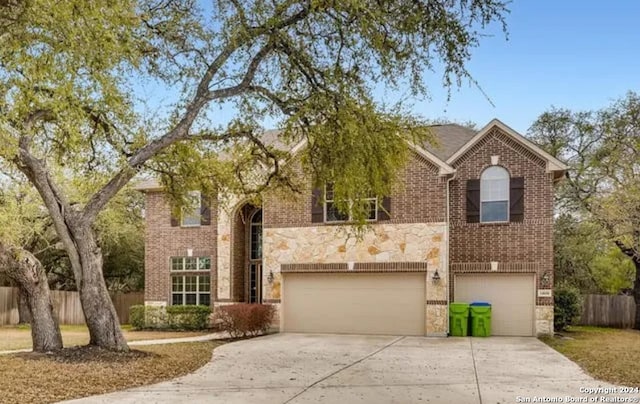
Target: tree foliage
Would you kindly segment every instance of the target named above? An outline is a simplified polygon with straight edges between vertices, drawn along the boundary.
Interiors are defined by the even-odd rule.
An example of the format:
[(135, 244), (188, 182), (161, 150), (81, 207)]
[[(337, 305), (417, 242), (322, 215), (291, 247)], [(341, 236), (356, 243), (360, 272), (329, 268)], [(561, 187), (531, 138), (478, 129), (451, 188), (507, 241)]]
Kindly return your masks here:
[(556, 218), (554, 226), (554, 263), (555, 273), (554, 278), (558, 284), (565, 284), (576, 288), (583, 294), (616, 294), (629, 289), (633, 286), (634, 268), (629, 258), (622, 253), (609, 238), (606, 232), (597, 223), (586, 221), (581, 221), (568, 214), (561, 214)]
[(530, 130), (535, 140), (542, 144), (549, 152), (569, 163), (571, 169), (562, 186), (560, 195), (561, 207), (567, 211), (579, 211), (587, 215), (605, 229), (614, 243), (629, 257), (640, 260), (640, 96), (634, 93), (630, 93), (611, 106), (595, 112), (574, 112), (562, 109), (554, 109), (541, 115)]
[[(635, 267), (634, 292), (636, 303), (640, 309), (640, 96), (630, 91), (626, 96), (614, 102), (610, 106), (597, 111), (574, 112), (569, 110), (555, 108), (541, 115), (531, 128), (530, 133), (547, 151), (569, 163), (570, 169), (559, 193), (560, 209), (581, 220), (590, 222), (600, 227), (606, 236)], [(619, 254), (614, 254), (612, 262), (618, 262), (623, 266), (618, 266), (615, 271), (624, 273), (625, 269)], [(605, 251), (599, 258), (599, 266), (610, 252)], [(640, 310), (637, 310), (636, 327), (640, 327)]]

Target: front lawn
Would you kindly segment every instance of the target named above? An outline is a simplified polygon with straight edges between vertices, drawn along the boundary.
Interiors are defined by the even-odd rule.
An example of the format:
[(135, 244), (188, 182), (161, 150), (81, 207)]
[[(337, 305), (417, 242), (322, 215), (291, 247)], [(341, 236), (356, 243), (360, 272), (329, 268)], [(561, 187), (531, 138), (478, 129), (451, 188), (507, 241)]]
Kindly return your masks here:
[(170, 379), (190, 373), (204, 365), (210, 360), (213, 349), (224, 342), (218, 341), (159, 345), (135, 347), (137, 350), (127, 353), (120, 353), (85, 347), (72, 348), (53, 354), (22, 353), (0, 356), (0, 368), (2, 372), (0, 379), (0, 402), (15, 403), (47, 403), (105, 393), (148, 384)]
[(629, 386), (640, 386), (640, 335), (640, 331), (593, 327), (576, 327), (571, 327), (570, 331), (562, 333), (562, 337), (543, 337), (541, 340), (581, 366), (586, 372), (598, 379), (618, 385)]
[[(0, 326), (0, 351), (11, 350), (32, 348), (31, 332), (29, 326)], [(126, 341), (134, 341), (186, 337), (197, 336), (206, 334), (206, 332), (184, 332), (162, 331), (132, 331), (128, 325), (122, 327)], [(89, 344), (89, 335), (87, 327), (83, 325), (63, 325), (60, 327), (62, 333), (64, 346), (66, 347)]]

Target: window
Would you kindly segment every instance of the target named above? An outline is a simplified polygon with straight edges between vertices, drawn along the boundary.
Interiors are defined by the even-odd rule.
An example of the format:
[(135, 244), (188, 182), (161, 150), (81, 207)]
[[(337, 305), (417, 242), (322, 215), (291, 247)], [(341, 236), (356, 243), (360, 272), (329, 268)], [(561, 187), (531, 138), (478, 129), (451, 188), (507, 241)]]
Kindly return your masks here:
[(209, 275), (172, 275), (172, 305), (210, 305), (210, 283), (211, 279)]
[(262, 260), (262, 210), (257, 210), (251, 218), (250, 229), (250, 260)]
[(184, 207), (182, 211), (181, 226), (186, 227), (193, 227), (201, 225), (201, 208), (200, 203), (201, 199), (201, 195), (199, 191), (193, 191), (189, 192), (188, 199), (188, 205)]
[(211, 261), (210, 257), (171, 257), (171, 271), (207, 271), (211, 269)]
[[(335, 204), (333, 185), (329, 184), (325, 187), (325, 191), (326, 199), (325, 197), (324, 222), (345, 222), (351, 220), (350, 215), (342, 213), (338, 210)], [(367, 198), (370, 207), (369, 210), (369, 214), (367, 220), (372, 221), (377, 220), (377, 197)]]
[(480, 222), (509, 222), (509, 201), (510, 179), (509, 174), (505, 168), (498, 166), (492, 166), (484, 170), (480, 178)]
[[(172, 282), (172, 305), (210, 305), (210, 275), (189, 274), (185, 275), (179, 275), (173, 274), (171, 278)], [(211, 261), (210, 257), (171, 257), (170, 266), (172, 272), (185, 271), (210, 271), (211, 267)]]

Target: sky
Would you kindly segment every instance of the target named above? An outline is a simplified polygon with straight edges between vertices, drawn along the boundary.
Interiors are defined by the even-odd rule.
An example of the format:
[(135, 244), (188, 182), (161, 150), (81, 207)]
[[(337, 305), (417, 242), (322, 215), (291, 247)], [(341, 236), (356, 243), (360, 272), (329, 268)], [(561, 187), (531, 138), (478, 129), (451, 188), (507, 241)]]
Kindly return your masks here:
[(552, 106), (577, 110), (599, 109), (607, 106), (630, 91), (640, 91), (640, 1), (630, 0), (595, 1), (555, 0), (517, 0), (508, 6), (512, 12), (507, 15), (508, 35), (507, 40), (499, 27), (491, 27), (492, 36), (483, 38), (475, 50), (467, 68), (491, 101), (486, 98), (478, 88), (467, 83), (452, 91), (450, 101), (440, 82), (441, 73), (424, 75), (431, 92), (431, 99), (418, 101), (413, 106), (413, 112), (430, 119), (445, 118), (456, 121), (473, 121), (481, 127), (496, 117), (524, 135), (537, 117)]
[[(451, 89), (450, 98), (442, 83), (442, 71), (423, 73), (430, 93), (429, 99), (406, 99), (406, 91), (391, 93), (378, 88), (373, 96), (379, 101), (403, 99), (411, 106), (411, 112), (424, 118), (460, 122), (474, 122), (479, 129), (496, 117), (523, 135), (539, 115), (553, 106), (575, 110), (593, 110), (606, 107), (629, 91), (640, 91), (640, 1), (634, 0), (515, 0), (508, 6), (510, 13), (506, 15), (507, 37), (497, 23), (489, 28), (467, 64), (468, 70), (482, 89), (468, 82)], [(163, 88), (137, 83), (136, 88), (142, 97), (151, 100), (152, 109), (175, 96)], [(236, 113), (231, 103), (211, 107), (207, 114), (213, 124), (225, 124), (235, 117)], [(277, 121), (263, 122), (268, 130), (277, 126)]]

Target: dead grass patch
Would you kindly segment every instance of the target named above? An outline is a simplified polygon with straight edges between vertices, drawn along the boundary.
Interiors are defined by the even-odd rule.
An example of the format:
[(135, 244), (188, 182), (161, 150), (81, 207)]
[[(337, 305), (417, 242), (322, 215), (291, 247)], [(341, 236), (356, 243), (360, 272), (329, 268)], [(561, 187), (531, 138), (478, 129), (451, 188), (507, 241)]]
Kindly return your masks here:
[[(0, 329), (0, 351), (23, 349), (28, 349), (32, 347), (31, 332), (29, 326), (2, 326)], [(158, 339), (178, 338), (205, 335), (207, 332), (190, 332), (168, 331), (132, 331), (129, 326), (121, 326), (125, 337), (129, 342), (134, 341)], [(89, 343), (89, 335), (87, 327), (83, 325), (62, 325), (61, 330), (63, 337), (63, 342), (65, 347), (69, 347), (81, 345), (85, 345)]]
[(640, 347), (640, 331), (593, 327), (577, 327), (553, 337), (540, 338), (541, 340), (581, 366), (584, 370), (594, 377), (617, 385), (636, 386), (640, 385)]
[(204, 365), (210, 360), (213, 349), (224, 342), (218, 341), (159, 345), (137, 347), (129, 353), (112, 352), (93, 347), (81, 347), (69, 348), (54, 354), (42, 354), (28, 353), (0, 356), (0, 367), (2, 374), (0, 381), (0, 403), (47, 403), (105, 393), (158, 382), (181, 376), (194, 371)]

